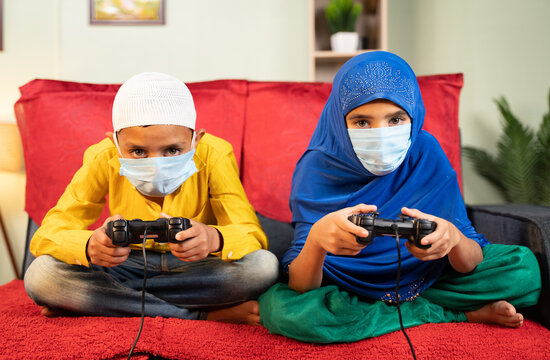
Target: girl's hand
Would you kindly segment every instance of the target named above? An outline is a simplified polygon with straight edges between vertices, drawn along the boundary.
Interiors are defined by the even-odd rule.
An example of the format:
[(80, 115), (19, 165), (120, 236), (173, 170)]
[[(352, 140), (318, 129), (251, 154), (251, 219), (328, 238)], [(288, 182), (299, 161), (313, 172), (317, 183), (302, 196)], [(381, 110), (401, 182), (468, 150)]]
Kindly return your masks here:
[(475, 269), (478, 264), (483, 261), (483, 253), (481, 248), (478, 243), (473, 240), (468, 238), (453, 224), (443, 219), (427, 214), (425, 214), (415, 209), (402, 208), (402, 214), (416, 218), (420, 218), (436, 222), (437, 226), (434, 232), (424, 237), (420, 242), (424, 245), (432, 244), (429, 249), (421, 249), (409, 242), (405, 243), (407, 248), (416, 258), (425, 261), (438, 259), (448, 255), (449, 262), (453, 269), (462, 273), (468, 273)]
[(356, 242), (356, 236), (364, 237), (368, 237), (368, 231), (361, 227), (352, 223), (348, 218), (351, 215), (367, 213), (376, 211), (377, 207), (373, 205), (360, 204), (353, 207), (345, 208), (327, 215), (320, 219), (312, 226), (306, 242), (310, 242), (311, 245), (317, 248), (336, 255), (356, 255), (366, 246)]
[(412, 254), (419, 259), (425, 261), (438, 259), (443, 257), (450, 253), (453, 248), (461, 241), (462, 235), (455, 225), (443, 219), (427, 214), (415, 209), (409, 209), (405, 207), (401, 209), (403, 214), (418, 219), (424, 219), (435, 222), (437, 225), (434, 232), (424, 237), (421, 241), (422, 245), (426, 245), (431, 244), (431, 247), (427, 249), (420, 249), (408, 240), (405, 245)]
[(357, 242), (356, 236), (364, 237), (368, 237), (368, 231), (365, 229), (352, 223), (348, 218), (351, 215), (371, 212), (376, 211), (377, 207), (373, 205), (360, 204), (353, 207), (346, 208), (326, 215), (315, 223), (311, 228), (303, 248), (298, 255), (289, 266), (289, 286), (297, 292), (303, 293), (321, 286), (323, 275), (323, 266), (327, 251), (337, 255), (357, 255), (365, 246)]

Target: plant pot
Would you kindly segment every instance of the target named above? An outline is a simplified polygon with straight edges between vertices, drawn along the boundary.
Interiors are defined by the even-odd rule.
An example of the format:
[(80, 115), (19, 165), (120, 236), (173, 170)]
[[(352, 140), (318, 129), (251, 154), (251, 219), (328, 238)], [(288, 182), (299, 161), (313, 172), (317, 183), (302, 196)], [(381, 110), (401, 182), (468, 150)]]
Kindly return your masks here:
[(333, 52), (344, 53), (354, 52), (358, 49), (359, 39), (359, 34), (356, 32), (340, 32), (333, 34), (330, 38), (331, 48)]

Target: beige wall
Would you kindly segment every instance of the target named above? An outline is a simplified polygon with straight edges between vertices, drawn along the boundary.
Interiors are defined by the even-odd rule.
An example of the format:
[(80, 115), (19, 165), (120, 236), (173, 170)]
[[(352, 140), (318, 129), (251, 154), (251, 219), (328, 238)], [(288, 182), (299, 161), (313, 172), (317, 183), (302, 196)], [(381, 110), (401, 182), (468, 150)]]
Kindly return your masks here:
[[(460, 123), (463, 145), (474, 146), (496, 154), (496, 142), (501, 132), (500, 117), (493, 100), (503, 95), (507, 98), (514, 113), (531, 128), (538, 129), (544, 113), (548, 112), (548, 93), (550, 89), (550, 48), (549, 44), (550, 26), (548, 19), (550, 12), (550, 1), (541, 0), (389, 0), (389, 49), (406, 58), (418, 75), (463, 72), (465, 82), (461, 96)], [(492, 186), (474, 172), (468, 161), (463, 159), (464, 196), (467, 203), (474, 204), (502, 203), (503, 199)]]
[[(4, 0), (4, 51), (0, 53), (0, 122), (13, 122), (13, 104), (19, 96), (17, 88), (33, 78), (51, 78), (80, 81), (118, 83), (136, 73), (150, 70), (168, 72), (186, 81), (195, 81), (224, 78), (244, 78), (254, 80), (284, 80), (305, 81), (308, 76), (307, 0), (167, 0), (167, 25), (155, 27), (93, 26), (88, 25), (88, 0)], [(418, 75), (458, 72), (464, 72), (466, 82), (461, 96), (460, 121), (463, 143), (494, 151), (500, 127), (497, 112), (491, 99), (501, 95), (506, 96), (519, 116), (533, 126), (538, 125), (547, 108), (546, 99), (550, 85), (550, 49), (548, 45), (550, 0), (388, 0), (389, 48), (409, 61)], [(0, 173), (0, 206), (18, 261), (22, 260), (26, 218), (23, 208), (24, 198), (24, 174)], [(466, 165), (464, 171), (466, 202), (471, 203), (497, 203), (502, 201), (501, 197)], [(14, 278), (4, 244), (0, 241), (0, 285)]]
[[(167, 0), (166, 26), (89, 26), (88, 0), (4, 0), (4, 51), (0, 52), (0, 122), (14, 122), (13, 105), (19, 96), (18, 87), (35, 78), (45, 78), (102, 83), (120, 83), (132, 75), (144, 71), (159, 71), (169, 73), (186, 81), (196, 81), (227, 78), (244, 78), (252, 80), (305, 81), (308, 77), (307, 1), (303, 0)], [(26, 222), (24, 210), (24, 174), (0, 173), (0, 205), (18, 262), (22, 262)], [(0, 284), (10, 281), (14, 276), (4, 243), (0, 240)]]

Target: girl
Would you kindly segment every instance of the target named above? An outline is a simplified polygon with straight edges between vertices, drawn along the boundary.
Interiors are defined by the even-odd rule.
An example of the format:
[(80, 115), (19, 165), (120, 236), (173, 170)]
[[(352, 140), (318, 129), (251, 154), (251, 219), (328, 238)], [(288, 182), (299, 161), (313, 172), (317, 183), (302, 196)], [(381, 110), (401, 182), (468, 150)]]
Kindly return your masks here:
[[(332, 89), (308, 148), (299, 161), (294, 173), (290, 201), (295, 237), (282, 261), (289, 278), (289, 285), (277, 284), (260, 298), (261, 321), (270, 331), (306, 341), (321, 342), (353, 341), (383, 334), (400, 329), (395, 301), (401, 301), (404, 326), (409, 327), (430, 322), (489, 322), (511, 327), (521, 327), (524, 318), (515, 308), (536, 304), (540, 291), (540, 272), (534, 255), (526, 247), (490, 245), (483, 235), (477, 233), (468, 219), (455, 172), (436, 139), (422, 128), (425, 111), (415, 74), (404, 60), (388, 52), (370, 52), (353, 57), (340, 70), (334, 80)], [(366, 237), (369, 232), (348, 220), (349, 215), (367, 213), (378, 210), (381, 218), (396, 219), (400, 213), (415, 218), (427, 219), (436, 223), (437, 229), (422, 240), (422, 245), (430, 245), (429, 249), (420, 249), (402, 238), (398, 245), (402, 259), (399, 263), (395, 238), (379, 237), (366, 247), (355, 240), (357, 236)], [(396, 294), (396, 275), (399, 269), (401, 275)]]

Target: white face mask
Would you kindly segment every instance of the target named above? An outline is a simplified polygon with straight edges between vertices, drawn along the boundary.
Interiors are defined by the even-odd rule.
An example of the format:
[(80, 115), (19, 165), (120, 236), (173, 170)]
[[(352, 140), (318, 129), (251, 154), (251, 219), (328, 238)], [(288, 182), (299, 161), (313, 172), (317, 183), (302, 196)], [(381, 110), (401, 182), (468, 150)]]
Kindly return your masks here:
[(198, 171), (193, 159), (195, 149), (192, 150), (182, 155), (162, 157), (156, 157), (136, 159), (119, 158), (121, 165), (119, 174), (124, 176), (135, 186), (138, 191), (144, 195), (156, 197), (165, 196), (173, 192), (179, 187), (191, 176)]
[(368, 129), (347, 129), (354, 151), (365, 168), (374, 175), (380, 176), (385, 175), (395, 170), (403, 162), (411, 143), (410, 138), (411, 124), (407, 124), (397, 126)]

